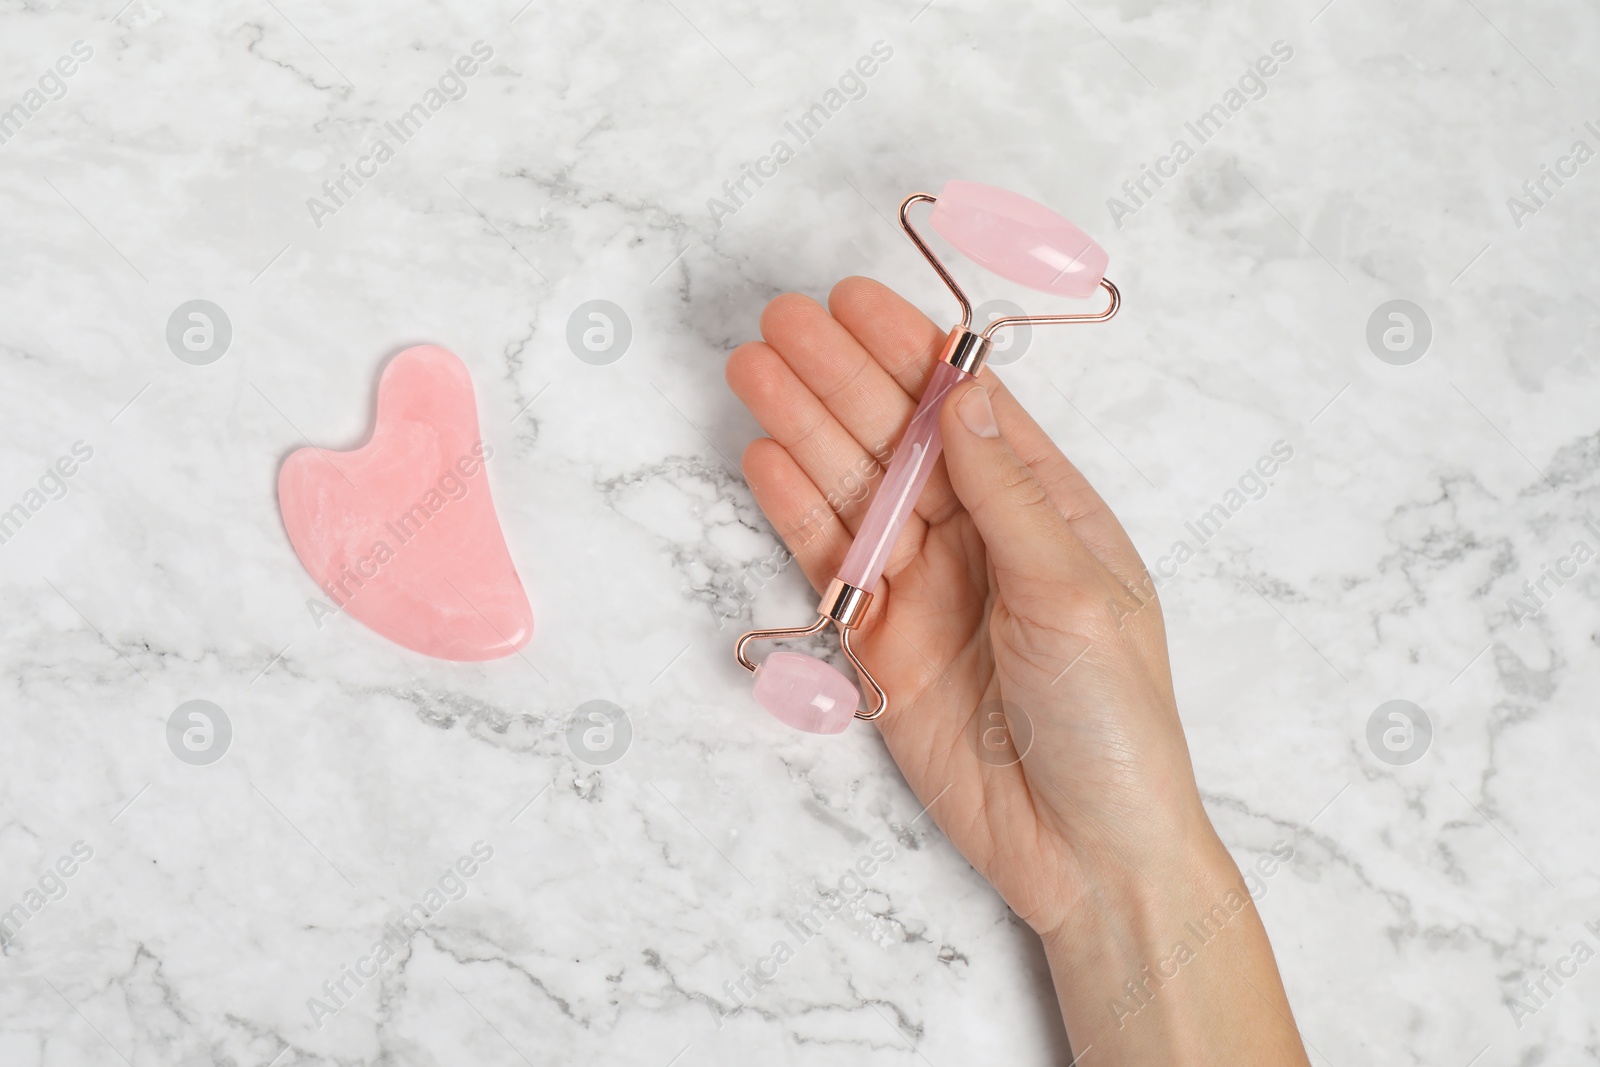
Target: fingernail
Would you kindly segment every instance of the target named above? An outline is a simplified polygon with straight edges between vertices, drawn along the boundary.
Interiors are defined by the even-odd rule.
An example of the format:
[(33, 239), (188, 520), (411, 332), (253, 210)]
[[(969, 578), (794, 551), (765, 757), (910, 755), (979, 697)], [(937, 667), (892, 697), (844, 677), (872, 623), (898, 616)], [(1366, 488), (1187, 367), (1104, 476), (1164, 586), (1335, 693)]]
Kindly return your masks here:
[(980, 385), (972, 388), (958, 403), (958, 415), (967, 429), (979, 437), (988, 438), (998, 437), (1000, 433), (986, 390)]

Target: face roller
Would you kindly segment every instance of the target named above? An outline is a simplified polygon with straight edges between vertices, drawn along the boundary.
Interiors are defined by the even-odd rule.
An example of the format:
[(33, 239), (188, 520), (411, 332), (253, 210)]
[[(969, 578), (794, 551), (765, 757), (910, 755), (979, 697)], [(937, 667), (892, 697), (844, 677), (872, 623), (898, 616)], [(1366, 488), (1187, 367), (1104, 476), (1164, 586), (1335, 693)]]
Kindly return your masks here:
[[(951, 180), (936, 197), (922, 192), (906, 197), (899, 210), (901, 225), (959, 302), (963, 318), (947, 337), (943, 351), (846, 558), (820, 601), (817, 621), (808, 627), (750, 631), (738, 639), (734, 651), (739, 663), (755, 674), (754, 695), (773, 716), (799, 730), (824, 734), (842, 733), (852, 718), (875, 720), (888, 708), (889, 697), (851, 647), (851, 635), (864, 621), (876, 585), (943, 447), (938, 423), (942, 402), (951, 389), (979, 374), (997, 332), (1010, 326), (1104, 322), (1120, 308), (1120, 292), (1104, 277), (1108, 254), (1075, 225), (1050, 209), (1016, 193), (976, 183)], [(974, 334), (971, 302), (910, 222), (908, 211), (920, 201), (934, 204), (928, 223), (966, 257), (1009, 281), (1053, 295), (1083, 300), (1102, 288), (1110, 300), (1099, 313), (1001, 318)], [(838, 629), (844, 652), (876, 698), (869, 710), (857, 711), (860, 696), (854, 684), (827, 663), (808, 655), (782, 651), (769, 654), (758, 667), (746, 653), (752, 641), (806, 637), (822, 631), (831, 621)]]

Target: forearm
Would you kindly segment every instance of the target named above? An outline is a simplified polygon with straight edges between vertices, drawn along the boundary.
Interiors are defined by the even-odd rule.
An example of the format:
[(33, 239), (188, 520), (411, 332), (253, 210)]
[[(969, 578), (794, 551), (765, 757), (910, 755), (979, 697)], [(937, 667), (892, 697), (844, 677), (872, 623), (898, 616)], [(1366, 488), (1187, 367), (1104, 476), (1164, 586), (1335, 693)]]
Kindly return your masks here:
[(1227, 1063), (1238, 1067), (1304, 1065), (1307, 1061), (1259, 915), (1234, 862), (1209, 832), (1203, 842), (1170, 871), (1113, 869), (1094, 888), (1069, 923), (1045, 936), (1045, 947), (1074, 1054), (1092, 1067), (1153, 1064), (1174, 1066)]

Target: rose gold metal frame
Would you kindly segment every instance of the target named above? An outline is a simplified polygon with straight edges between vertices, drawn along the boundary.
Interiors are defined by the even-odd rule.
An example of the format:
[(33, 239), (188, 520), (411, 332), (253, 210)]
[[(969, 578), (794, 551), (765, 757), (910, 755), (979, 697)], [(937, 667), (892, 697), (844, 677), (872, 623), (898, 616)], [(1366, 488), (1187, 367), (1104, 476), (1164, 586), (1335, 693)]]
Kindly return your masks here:
[[(973, 308), (969, 299), (946, 267), (925, 242), (910, 221), (909, 209), (918, 202), (937, 203), (937, 197), (926, 193), (914, 193), (903, 200), (899, 210), (900, 223), (912, 241), (945, 283), (960, 305), (962, 316), (959, 329), (965, 332), (971, 332)], [(1109, 298), (1107, 306), (1097, 313), (1006, 317), (989, 324), (980, 335), (983, 341), (991, 341), (1000, 329), (1021, 325), (1048, 325), (1104, 322), (1115, 316), (1121, 307), (1121, 293), (1109, 279), (1101, 278), (1100, 287), (1106, 290)], [(961, 348), (957, 344), (947, 343), (947, 352)], [(975, 375), (978, 370), (969, 370)]]

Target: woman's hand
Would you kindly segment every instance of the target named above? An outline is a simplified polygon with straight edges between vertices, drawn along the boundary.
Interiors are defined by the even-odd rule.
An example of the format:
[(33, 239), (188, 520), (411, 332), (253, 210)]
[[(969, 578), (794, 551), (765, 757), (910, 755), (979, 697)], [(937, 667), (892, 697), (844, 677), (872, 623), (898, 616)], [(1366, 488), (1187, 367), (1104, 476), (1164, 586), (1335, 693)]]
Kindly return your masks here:
[[(1069, 1030), (1081, 1056), (1090, 1043), (1122, 1049), (1121, 1063), (1159, 1055), (1165, 1062), (1304, 1063), (1267, 943), (1240, 876), (1210, 825), (1198, 794), (1172, 689), (1163, 621), (1150, 578), (1125, 532), (1097, 493), (989, 370), (951, 391), (940, 420), (946, 450), (892, 554), (855, 647), (892, 699), (878, 726), (895, 761), (943, 831), (1046, 943)], [(849, 490), (864, 472), (880, 474), (934, 367), (946, 333), (878, 282), (853, 277), (834, 288), (828, 310), (802, 295), (780, 296), (761, 317), (764, 341), (741, 346), (727, 362), (728, 383), (769, 433), (746, 450), (744, 470), (759, 503), (819, 591), (834, 576), (872, 497)], [(1213, 903), (1225, 908), (1217, 936), (1174, 963), (1186, 923), (1211, 912)], [(1217, 1033), (1191, 1032), (1196, 1011), (1228, 1025)]]

